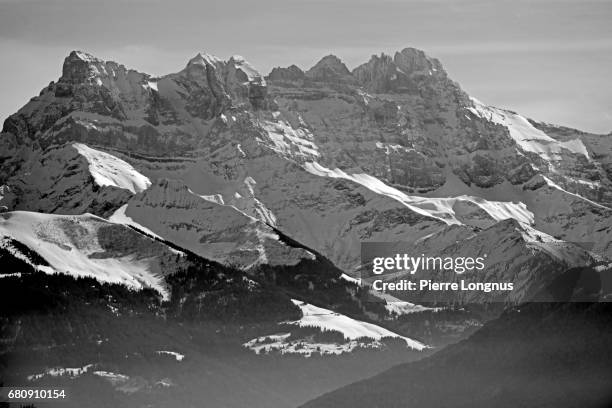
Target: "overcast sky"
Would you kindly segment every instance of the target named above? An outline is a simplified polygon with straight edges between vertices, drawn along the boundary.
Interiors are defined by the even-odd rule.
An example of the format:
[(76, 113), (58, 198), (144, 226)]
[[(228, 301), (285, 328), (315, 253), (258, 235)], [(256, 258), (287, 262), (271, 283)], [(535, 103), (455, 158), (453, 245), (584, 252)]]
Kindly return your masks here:
[(171, 0), (0, 0), (0, 121), (14, 112), (43, 87), (60, 76), (63, 58), (73, 49), (83, 50), (105, 59), (112, 59), (129, 67), (157, 75), (178, 71), (199, 51), (211, 53), (225, 59), (234, 54), (242, 55), (266, 75), (272, 67), (296, 64), (307, 70), (322, 56), (332, 53), (340, 57), (351, 69), (383, 51), (390, 53), (408, 46), (419, 48), (440, 59), (452, 78), (460, 83), (465, 90), (485, 103), (511, 109), (536, 119), (601, 133), (612, 132), (612, 0), (259, 0), (241, 1)]

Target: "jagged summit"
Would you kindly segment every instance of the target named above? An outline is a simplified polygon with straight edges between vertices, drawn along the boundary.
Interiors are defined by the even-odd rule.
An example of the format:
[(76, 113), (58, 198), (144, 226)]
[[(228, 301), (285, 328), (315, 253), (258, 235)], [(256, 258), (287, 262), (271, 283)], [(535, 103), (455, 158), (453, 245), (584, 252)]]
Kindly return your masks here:
[(83, 51), (73, 50), (64, 60), (62, 71), (62, 79), (69, 82), (81, 82), (101, 74), (106, 73), (106, 70), (102, 68), (107, 62)]
[(435, 71), (442, 70), (442, 66), (439, 60), (428, 56), (424, 51), (412, 47), (408, 47), (399, 51), (394, 54), (394, 62), (403, 69), (405, 69), (411, 72), (429, 70)]
[[(73, 96), (82, 93), (88, 95), (92, 93), (107, 92), (111, 90), (116, 95), (128, 93), (133, 94), (137, 86), (145, 84), (150, 77), (150, 75), (127, 68), (123, 65), (113, 61), (107, 61), (96, 57), (86, 52), (76, 50), (71, 52), (65, 59), (63, 64), (62, 73), (55, 88), (55, 95), (59, 97)], [(136, 98), (139, 96), (135, 95), (130, 98)], [(101, 90), (102, 86), (106, 90)]]
[(273, 81), (278, 80), (286, 80), (293, 81), (302, 79), (306, 76), (303, 70), (294, 64), (293, 64), (288, 67), (284, 68), (280, 67), (276, 67), (272, 69), (272, 70), (266, 78)]
[[(439, 61), (426, 55), (424, 51), (413, 48), (405, 48), (392, 56), (382, 53), (378, 56), (374, 54), (369, 61), (357, 67), (351, 72), (340, 58), (332, 54), (325, 56), (306, 72), (294, 64), (286, 68), (275, 67), (268, 76), (271, 80), (296, 80), (307, 78), (317, 81), (327, 82), (338, 81), (342, 83), (363, 84), (368, 90), (389, 91), (401, 84), (403, 76), (410, 75), (417, 72), (437, 75), (445, 73)], [(71, 83), (87, 82), (92, 81), (99, 85), (101, 81), (95, 78), (103, 78), (107, 76), (116, 76), (117, 72), (127, 73), (132, 72), (137, 73), (114, 61), (106, 61), (87, 52), (73, 49), (64, 61), (61, 80)], [(214, 55), (200, 52), (189, 60), (183, 72), (192, 71), (192, 67), (200, 66), (204, 67), (208, 66), (221, 70), (221, 78), (237, 72), (237, 81), (265, 86), (264, 76), (259, 73), (243, 56), (233, 55), (228, 60), (224, 60)], [(149, 77), (145, 74), (139, 73), (144, 76)]]
[(344, 80), (352, 80), (352, 75), (344, 63), (336, 56), (331, 54), (324, 57), (304, 74), (309, 78), (321, 81)]
[(230, 60), (235, 62), (238, 63), (245, 63), (246, 61), (245, 57), (242, 57), (244, 56), (237, 54), (235, 54), (230, 57)]
[(392, 56), (382, 53), (378, 56), (373, 54), (368, 62), (356, 67), (351, 74), (370, 92), (388, 92), (413, 93), (435, 82), (445, 82), (447, 78), (446, 73), (439, 61), (426, 55), (424, 51), (413, 48), (405, 48)]
[(87, 67), (95, 72), (98, 68), (98, 74), (106, 73), (102, 67), (109, 66), (116, 67), (126, 71), (130, 71), (137, 72), (132, 69), (128, 69), (123, 65), (114, 61), (108, 60), (109, 61), (97, 57), (90, 53), (78, 50), (72, 50), (64, 60), (63, 69), (64, 76), (66, 76), (66, 71), (71, 72), (69, 71), (75, 67)]
[(345, 64), (344, 64), (340, 58), (333, 54), (329, 54), (321, 58), (311, 69), (311, 70), (318, 67), (324, 67), (324, 66), (337, 69), (343, 73), (348, 73), (349, 71)]
[(82, 51), (78, 50), (74, 50), (70, 52), (70, 54), (66, 57), (66, 61), (81, 60), (79, 61), (88, 62), (103, 62), (102, 60), (96, 57), (89, 53)]
[(199, 53), (191, 59), (189, 60), (187, 65), (210, 65), (214, 66), (217, 64), (222, 62), (223, 61), (219, 58), (211, 54), (203, 53)]
[(228, 61), (228, 65), (234, 69), (237, 74), (237, 79), (246, 82), (263, 86), (265, 86), (265, 81), (262, 74), (254, 67), (243, 57), (239, 55), (233, 55)]
[(196, 67), (211, 67), (216, 70), (219, 78), (230, 82), (235, 81), (245, 84), (255, 84), (265, 86), (265, 81), (260, 73), (243, 57), (239, 55), (234, 55), (225, 61), (213, 55), (205, 53), (199, 53), (189, 61), (184, 71), (193, 74), (195, 66), (195, 72), (198, 72)]

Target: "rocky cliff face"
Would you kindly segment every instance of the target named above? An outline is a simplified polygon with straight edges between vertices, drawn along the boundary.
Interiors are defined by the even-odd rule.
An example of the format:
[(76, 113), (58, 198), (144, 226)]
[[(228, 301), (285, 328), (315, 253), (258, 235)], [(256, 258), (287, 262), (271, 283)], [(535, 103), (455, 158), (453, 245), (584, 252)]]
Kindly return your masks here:
[(278, 265), (294, 265), (303, 259), (315, 260), (315, 255), (304, 249), (290, 247), (281, 242), (279, 237), (269, 225), (239, 210), (233, 205), (225, 204), (221, 196), (200, 196), (194, 193), (184, 184), (175, 180), (160, 179), (155, 185), (130, 199), (121, 213), (140, 225), (144, 225), (154, 233), (205, 258), (249, 269), (261, 264)]

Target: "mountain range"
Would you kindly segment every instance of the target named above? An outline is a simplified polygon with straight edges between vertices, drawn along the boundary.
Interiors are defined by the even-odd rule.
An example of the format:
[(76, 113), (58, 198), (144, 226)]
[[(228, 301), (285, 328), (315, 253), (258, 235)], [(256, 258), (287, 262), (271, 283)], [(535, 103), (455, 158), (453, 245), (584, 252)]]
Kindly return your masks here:
[[(0, 379), (7, 382), (28, 381), (38, 385), (71, 378), (84, 399), (92, 387), (106, 384), (100, 404), (162, 404), (187, 392), (181, 403), (189, 406), (204, 397), (220, 406), (297, 406), (323, 393), (373, 375), (396, 364), (417, 360), (468, 336), (486, 336), (488, 325), (508, 320), (502, 309), (533, 301), (573, 268), (590, 268), (605, 280), (612, 261), (612, 138), (542, 122), (476, 100), (451, 79), (439, 61), (412, 47), (391, 55), (375, 55), (351, 71), (336, 55), (325, 56), (307, 71), (295, 66), (275, 68), (265, 77), (240, 55), (225, 60), (200, 52), (177, 73), (156, 77), (75, 50), (65, 58), (62, 74), (5, 121), (0, 136), (0, 286), (3, 291)], [(362, 281), (361, 242), (400, 242), (416, 254), (487, 258), (485, 271), (460, 278), (480, 282), (513, 281), (516, 287), (510, 296), (491, 297), (469, 292), (451, 300), (398, 292), (378, 294)], [(302, 380), (289, 381), (286, 375), (307, 364)], [(219, 383), (244, 372), (231, 392)], [(459, 279), (442, 270), (433, 270), (428, 278)], [(257, 372), (278, 363), (260, 384)], [(201, 391), (194, 378), (205, 378), (212, 382)], [(600, 286), (598, 299), (609, 299), (608, 286)], [(441, 361), (444, 350), (423, 361)], [(194, 375), (188, 378), (182, 371), (187, 364)], [(147, 332), (158, 333), (139, 343)]]

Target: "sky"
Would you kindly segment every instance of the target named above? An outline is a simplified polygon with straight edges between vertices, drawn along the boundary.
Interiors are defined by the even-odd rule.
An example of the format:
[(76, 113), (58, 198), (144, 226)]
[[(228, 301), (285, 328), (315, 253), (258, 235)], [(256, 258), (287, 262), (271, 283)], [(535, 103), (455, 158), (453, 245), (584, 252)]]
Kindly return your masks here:
[(253, 0), (247, 1), (165, 0), (0, 0), (0, 122), (16, 111), (51, 81), (60, 77), (63, 60), (72, 49), (79, 49), (155, 76), (178, 71), (198, 52), (206, 52), (226, 59), (235, 54), (242, 55), (265, 75), (272, 67), (296, 64), (305, 70), (330, 53), (338, 55), (351, 69), (368, 60), (372, 54), (391, 53), (406, 47), (418, 48), (441, 60), (449, 75), (471, 95), (488, 104), (513, 110), (534, 119), (598, 133), (612, 132), (612, 0)]

